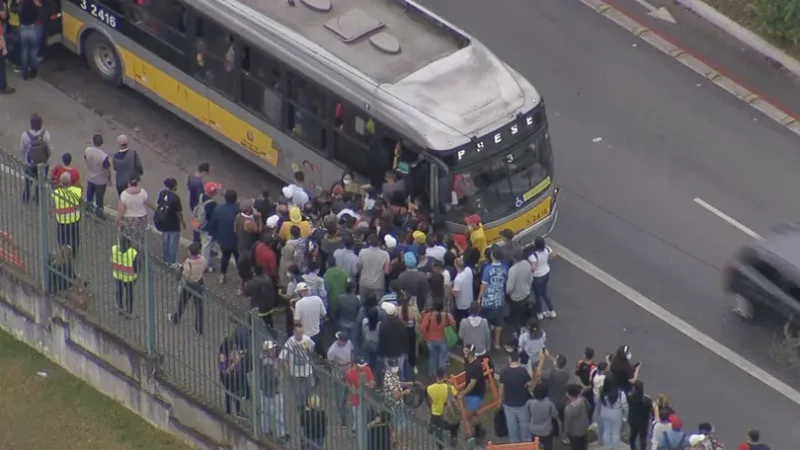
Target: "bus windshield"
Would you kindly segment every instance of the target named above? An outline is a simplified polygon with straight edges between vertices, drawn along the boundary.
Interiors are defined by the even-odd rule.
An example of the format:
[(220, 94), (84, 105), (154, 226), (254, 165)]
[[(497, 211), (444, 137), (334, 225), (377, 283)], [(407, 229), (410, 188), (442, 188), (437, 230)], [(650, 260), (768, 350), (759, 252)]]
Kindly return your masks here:
[(546, 190), (554, 174), (553, 154), (548, 133), (545, 128), (539, 132), (531, 134), (509, 147), (508, 150), (491, 156), (484, 160), (476, 162), (463, 169), (453, 168), (453, 188), (451, 206), (448, 210), (447, 216), (450, 221), (461, 222), (466, 214), (479, 214), (484, 222), (495, 220), (524, 206)]

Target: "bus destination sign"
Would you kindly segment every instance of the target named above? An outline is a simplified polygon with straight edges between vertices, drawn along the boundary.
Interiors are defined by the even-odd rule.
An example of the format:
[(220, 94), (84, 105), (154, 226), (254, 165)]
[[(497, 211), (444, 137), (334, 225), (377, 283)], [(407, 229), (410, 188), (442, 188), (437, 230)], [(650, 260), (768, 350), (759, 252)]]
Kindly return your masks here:
[(534, 119), (534, 109), (523, 116), (521, 113), (515, 121), (500, 128), (478, 139), (475, 139), (464, 147), (458, 150), (456, 154), (458, 163), (467, 160), (484, 152), (491, 153), (500, 148), (504, 147), (513, 142), (518, 137), (524, 135), (537, 128), (538, 125)]

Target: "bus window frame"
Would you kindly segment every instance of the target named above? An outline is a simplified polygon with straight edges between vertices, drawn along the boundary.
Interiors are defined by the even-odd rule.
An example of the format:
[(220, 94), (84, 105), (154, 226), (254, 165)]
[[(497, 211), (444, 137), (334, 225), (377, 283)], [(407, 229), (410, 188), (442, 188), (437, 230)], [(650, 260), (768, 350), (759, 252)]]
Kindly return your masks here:
[[(240, 82), (241, 68), (241, 46), (243, 41), (238, 34), (229, 31), (217, 22), (203, 15), (192, 9), (189, 15), (190, 25), (187, 30), (187, 45), (191, 45), (190, 75), (205, 86), (245, 109), (250, 110), (243, 106), (240, 100), (241, 90)], [(201, 67), (197, 61), (197, 56), (200, 52), (199, 45), (201, 39), (206, 48), (203, 57), (204, 62), (210, 60), (225, 71), (226, 55), (221, 56), (214, 52), (207, 36), (209, 23), (223, 33), (218, 37), (225, 39), (232, 37), (233, 43), (228, 48), (232, 47), (234, 51), (234, 57), (231, 70), (229, 71), (231, 83), (230, 90), (224, 89), (215, 81), (210, 81), (199, 73), (198, 68), (214, 71), (205, 64)], [(198, 21), (203, 22), (203, 34), (198, 36)], [(216, 81), (216, 73), (213, 77)]]
[[(286, 100), (285, 89), (285, 72), (283, 63), (277, 58), (246, 41), (239, 39), (240, 57), (238, 69), (239, 73), (238, 98), (237, 104), (249, 111), (268, 123), (283, 130), (286, 116), (285, 109)], [(254, 74), (253, 67), (253, 56), (254, 54), (274, 64), (274, 69), (276, 69), (278, 78), (276, 83), (270, 86), (268, 82)], [(263, 90), (261, 97), (261, 109), (254, 109), (253, 106), (245, 103), (244, 98), (249, 96), (245, 96), (245, 81), (259, 87)], [(267, 90), (277, 95), (280, 101), (278, 116), (275, 120), (267, 115), (264, 106)], [(246, 71), (243, 66), (245, 53), (245, 47), (248, 52), (248, 67), (250, 70)]]
[[(190, 36), (189, 32), (193, 16), (193, 10), (186, 4), (177, 0), (153, 0), (147, 5), (140, 5), (133, 1), (123, 1), (121, 6), (127, 11), (120, 17), (129, 21), (132, 25), (148, 34), (158, 40), (162, 44), (176, 51), (179, 57), (185, 57), (188, 48), (190, 48)], [(185, 25), (186, 30), (182, 32), (177, 28), (166, 22), (162, 16), (164, 12), (162, 1), (171, 1), (176, 4), (180, 5), (183, 9), (184, 18), (189, 20)], [(168, 38), (168, 34), (178, 37), (182, 42), (182, 46), (177, 46)], [(158, 27), (158, 31), (155, 31), (151, 28), (147, 26), (148, 22), (155, 23)], [(143, 21), (137, 18), (137, 11), (145, 16)]]

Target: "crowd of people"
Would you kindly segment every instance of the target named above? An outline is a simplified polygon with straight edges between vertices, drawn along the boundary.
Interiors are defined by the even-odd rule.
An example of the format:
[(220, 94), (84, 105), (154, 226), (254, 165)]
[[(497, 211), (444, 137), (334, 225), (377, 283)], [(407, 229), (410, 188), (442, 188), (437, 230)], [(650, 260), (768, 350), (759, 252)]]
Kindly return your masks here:
[[(428, 384), (424, 396), (430, 408), (430, 430), (446, 447), (456, 439), (465, 416), (473, 438), (480, 442), (487, 436), (487, 422), (480, 413), (495, 377), (499, 384), (499, 407), (492, 431), (514, 443), (538, 440), (544, 450), (561, 443), (577, 450), (587, 450), (592, 433), (607, 450), (620, 448), (623, 428), (629, 430), (630, 448), (638, 450), (723, 450), (709, 423), (700, 424), (694, 432), (685, 431), (681, 420), (665, 396), (647, 397), (640, 377), (641, 363), (634, 363), (627, 345), (596, 363), (594, 350), (588, 347), (576, 367), (569, 364), (565, 354), (553, 354), (547, 349), (544, 322), (557, 317), (548, 289), (553, 251), (540, 236), (527, 248), (519, 248), (510, 229), (501, 233), (503, 240), (490, 247), (479, 215), (468, 215), (463, 234), (450, 234), (439, 228), (407, 180), (408, 164), (399, 162), (379, 189), (357, 183), (349, 172), (327, 191), (313, 197), (306, 188), (304, 172), (298, 172), (275, 200), (266, 189), (257, 199), (240, 199), (235, 191), (211, 180), (209, 165), (203, 162), (187, 180), (188, 208), (185, 212), (176, 179), (168, 177), (154, 202), (139, 184), (145, 168), (123, 134), (117, 138), (118, 151), (109, 156), (101, 149), (103, 138), (97, 134), (86, 151), (86, 202), (102, 215), (107, 184), (115, 183), (119, 197), (116, 222), (127, 237), (111, 248), (119, 309), (131, 315), (138, 263), (136, 247), (151, 224), (162, 233), (162, 259), (181, 269), (181, 295), (169, 320), (178, 324), (190, 303), (194, 304), (194, 330), (204, 333), (204, 273), (217, 272), (221, 284), (227, 283), (233, 259), (239, 295), (246, 296), (272, 336), (261, 347), (262, 378), (250, 381), (250, 329), (240, 326), (220, 344), (218, 371), (226, 392), (226, 412), (243, 415), (242, 400), (259, 394), (262, 401), (262, 429), (281, 441), (289, 440), (283, 386), (288, 386), (299, 409), (302, 440), (308, 449), (323, 449), (330, 421), (314, 389), (316, 364), (324, 359), (349, 389), (336, 393), (338, 422), (354, 431), (368, 429), (368, 450), (402, 449), (396, 444), (403, 414), (393, 414), (419, 392), (420, 381)], [(53, 195), (64, 261), (77, 254), (79, 239), (81, 176), (68, 154), (49, 172), (50, 136), (38, 115), (32, 115), (30, 128), (21, 136), (21, 152), (31, 180), (40, 175), (42, 165), (55, 185)], [(450, 356), (460, 347), (466, 383), (458, 388), (451, 383), (452, 363)], [(360, 390), (381, 391), (385, 407), (361, 411)], [(187, 259), (177, 264), (180, 234), (189, 222), (194, 236)], [(739, 450), (768, 450), (757, 430), (751, 430)], [(27, 180), (23, 201), (39, 201)], [(284, 328), (290, 337), (279, 340), (278, 328)], [(494, 373), (487, 379), (485, 365)]]

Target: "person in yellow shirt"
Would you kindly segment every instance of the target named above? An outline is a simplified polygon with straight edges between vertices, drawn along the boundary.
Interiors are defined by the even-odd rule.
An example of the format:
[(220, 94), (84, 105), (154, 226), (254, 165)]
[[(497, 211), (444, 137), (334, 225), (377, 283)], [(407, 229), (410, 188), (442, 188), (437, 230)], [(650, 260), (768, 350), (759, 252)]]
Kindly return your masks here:
[(293, 238), (291, 234), (291, 228), (296, 225), (300, 230), (300, 237), (305, 238), (309, 237), (312, 232), (312, 228), (310, 222), (306, 220), (303, 220), (302, 214), (299, 208), (294, 206), (288, 210), (289, 220), (284, 222), (279, 229), (279, 237), (285, 242), (286, 242)]
[(486, 250), (488, 246), (483, 225), (482, 225), (480, 216), (476, 214), (472, 214), (464, 218), (468, 229), (469, 239), (472, 247), (479, 251), (481, 260), (486, 259)]
[[(449, 383), (447, 379), (447, 374), (443, 368), (436, 369), (436, 381), (427, 388), (427, 392), (431, 410), (431, 418), (430, 425), (434, 434), (440, 441), (444, 441), (445, 436), (445, 432), (449, 433), (449, 438), (451, 443), (455, 443), (458, 432), (458, 423), (453, 424), (449, 423), (444, 417), (445, 408), (449, 397), (455, 398), (458, 394), (456, 388)], [(445, 447), (440, 445), (437, 447), (441, 450)]]

